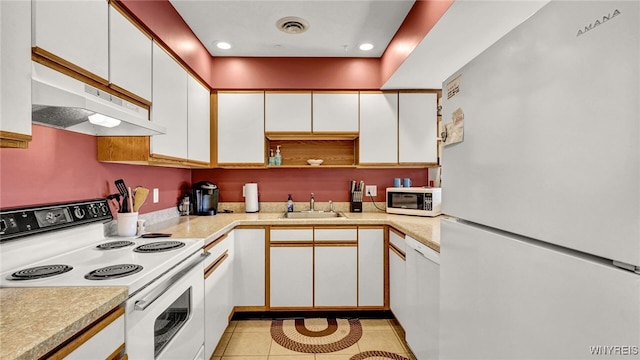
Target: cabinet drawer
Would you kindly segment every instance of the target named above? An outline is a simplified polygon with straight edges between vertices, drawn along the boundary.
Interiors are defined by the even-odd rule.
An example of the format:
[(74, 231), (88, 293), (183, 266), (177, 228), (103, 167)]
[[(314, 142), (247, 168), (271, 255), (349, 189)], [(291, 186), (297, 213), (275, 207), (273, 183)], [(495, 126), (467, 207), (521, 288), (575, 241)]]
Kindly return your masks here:
[(401, 252), (406, 252), (405, 234), (395, 229), (390, 227), (389, 230), (389, 243), (397, 248), (397, 249), (403, 251)]
[(357, 233), (357, 228), (356, 227), (352, 228), (334, 228), (328, 229), (318, 228), (314, 229), (314, 238), (316, 242), (331, 241), (357, 241), (358, 238)]
[(313, 241), (313, 228), (272, 228), (270, 231), (270, 241), (273, 242), (295, 242), (306, 241), (310, 242)]
[(227, 252), (231, 255), (233, 242), (233, 232), (230, 232), (221, 236), (210, 242), (203, 249), (211, 254), (207, 259), (207, 263), (206, 261), (204, 265), (206, 269), (209, 266), (224, 253)]

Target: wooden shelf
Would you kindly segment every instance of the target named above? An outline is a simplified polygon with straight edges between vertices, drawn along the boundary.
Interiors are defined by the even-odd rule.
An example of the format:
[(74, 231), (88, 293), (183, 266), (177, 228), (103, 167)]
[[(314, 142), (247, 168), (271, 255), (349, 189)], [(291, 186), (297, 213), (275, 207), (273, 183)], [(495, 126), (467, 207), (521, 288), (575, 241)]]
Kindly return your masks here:
[(351, 168), (353, 169), (358, 167), (355, 165), (325, 165), (323, 164), (319, 166), (301, 165), (283, 165), (279, 166), (271, 165), (267, 165), (266, 168), (271, 169), (276, 169), (280, 168), (289, 169), (303, 169), (301, 168), (309, 169), (330, 168)]
[(326, 141), (350, 140), (351, 142), (359, 137), (359, 133), (295, 133), (291, 132), (283, 133), (270, 132), (265, 134), (266, 139), (272, 141), (274, 140), (279, 141), (287, 140), (286, 141), (302, 140), (319, 141), (327, 140)]
[[(355, 138), (345, 139), (331, 139), (305, 138), (271, 139), (267, 138), (265, 142), (267, 157), (270, 149), (276, 150), (277, 146), (280, 146), (282, 159), (282, 167), (299, 168), (316, 168), (307, 164), (307, 159), (323, 159), (323, 164), (317, 167), (355, 167), (357, 163), (357, 148)], [(267, 166), (271, 169), (279, 166)], [(268, 159), (264, 159), (266, 164)]]

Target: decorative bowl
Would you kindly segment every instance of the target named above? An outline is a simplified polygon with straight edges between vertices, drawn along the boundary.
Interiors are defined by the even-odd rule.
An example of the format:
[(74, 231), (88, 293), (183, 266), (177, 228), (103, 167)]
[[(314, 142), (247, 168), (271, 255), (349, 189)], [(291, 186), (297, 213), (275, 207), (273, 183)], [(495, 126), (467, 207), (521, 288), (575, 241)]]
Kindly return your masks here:
[(307, 161), (309, 165), (314, 166), (318, 166), (323, 163), (323, 160), (321, 159), (308, 159)]

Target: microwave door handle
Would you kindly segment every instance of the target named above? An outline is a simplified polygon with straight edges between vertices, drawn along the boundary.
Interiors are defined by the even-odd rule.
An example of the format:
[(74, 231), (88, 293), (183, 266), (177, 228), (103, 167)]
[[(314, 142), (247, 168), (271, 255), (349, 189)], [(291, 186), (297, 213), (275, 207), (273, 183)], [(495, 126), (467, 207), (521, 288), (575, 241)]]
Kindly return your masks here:
[(145, 310), (165, 293), (174, 285), (178, 282), (187, 274), (193, 269), (204, 261), (210, 254), (209, 252), (203, 252), (199, 257), (186, 267), (158, 286), (155, 291), (151, 292), (148, 299), (142, 299), (134, 302), (134, 310), (141, 311)]

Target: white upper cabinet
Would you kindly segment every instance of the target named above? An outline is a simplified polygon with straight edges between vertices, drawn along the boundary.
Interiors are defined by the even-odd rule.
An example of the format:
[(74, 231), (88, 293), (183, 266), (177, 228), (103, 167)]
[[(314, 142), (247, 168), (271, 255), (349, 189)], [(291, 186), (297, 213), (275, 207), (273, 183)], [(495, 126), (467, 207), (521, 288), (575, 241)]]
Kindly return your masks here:
[(110, 5), (109, 10), (109, 81), (118, 87), (126, 90), (140, 97), (149, 101), (151, 100), (152, 74), (152, 40), (114, 7)]
[(313, 92), (313, 100), (312, 104), (313, 112), (313, 132), (359, 132), (359, 108), (359, 94), (356, 92)]
[(359, 164), (375, 163), (379, 164), (384, 163), (397, 164), (398, 160), (398, 93), (374, 93), (362, 92), (360, 95), (360, 111)]
[(210, 163), (210, 93), (208, 88), (204, 86), (192, 76), (188, 74), (188, 159), (201, 162)]
[(399, 95), (399, 122), (398, 126), (399, 138), (399, 163), (437, 163), (438, 159), (437, 154), (437, 93), (401, 93)]
[(265, 93), (265, 132), (311, 132), (311, 92), (268, 92)]
[(109, 46), (108, 19), (109, 13), (107, 0), (57, 1), (33, 0), (32, 5), (33, 22), (32, 45), (42, 49), (75, 65), (107, 81), (109, 74), (109, 59), (108, 50)]
[(166, 134), (151, 136), (151, 154), (155, 156), (159, 155), (173, 158), (188, 159), (187, 140), (187, 99), (188, 77), (186, 71), (164, 50), (154, 43), (153, 48), (153, 101), (151, 109), (151, 120), (167, 128)]
[[(2, 146), (15, 147), (25, 147), (31, 135), (31, 49), (30, 45), (31, 33), (30, 21), (31, 17), (31, 3), (24, 1), (0, 1), (0, 61), (1, 65), (0, 70), (0, 132), (2, 132)], [(22, 140), (17, 142), (13, 140)]]
[(265, 158), (264, 115), (264, 92), (218, 92), (218, 142), (218, 164), (264, 164)]

